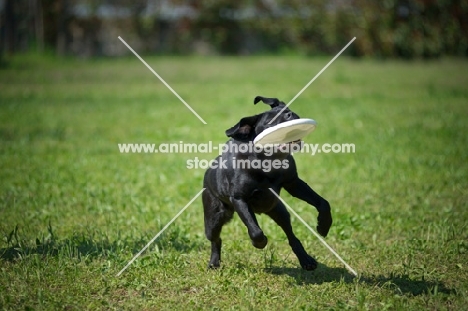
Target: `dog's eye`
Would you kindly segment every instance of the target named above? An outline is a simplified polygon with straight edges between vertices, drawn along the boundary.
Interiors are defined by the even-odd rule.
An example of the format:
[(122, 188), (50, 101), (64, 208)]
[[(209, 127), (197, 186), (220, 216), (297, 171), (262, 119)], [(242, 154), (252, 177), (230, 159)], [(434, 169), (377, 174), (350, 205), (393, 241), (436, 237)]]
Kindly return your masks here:
[(285, 117), (287, 118), (285, 119), (289, 119), (287, 120), (291, 119), (292, 115), (291, 111), (290, 113), (289, 111), (288, 113), (286, 113)]

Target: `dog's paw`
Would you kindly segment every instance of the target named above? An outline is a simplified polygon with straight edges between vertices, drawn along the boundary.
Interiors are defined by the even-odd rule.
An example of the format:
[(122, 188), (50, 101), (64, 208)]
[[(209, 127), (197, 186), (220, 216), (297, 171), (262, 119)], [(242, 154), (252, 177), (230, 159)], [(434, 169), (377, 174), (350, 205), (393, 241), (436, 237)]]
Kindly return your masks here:
[(318, 232), (321, 236), (326, 237), (332, 224), (332, 218), (331, 213), (327, 212), (320, 212), (317, 219), (317, 223), (318, 223), (316, 228)]
[(217, 252), (213, 252), (211, 255), (210, 260), (208, 265), (208, 269), (216, 269), (220, 267), (220, 254)]
[(257, 248), (260, 249), (261, 249), (265, 248), (268, 242), (268, 239), (264, 234), (263, 237), (261, 240), (252, 240), (252, 245)]
[(316, 228), (318, 232), (321, 236), (326, 237), (328, 234), (329, 228), (325, 228), (319, 224)]
[(212, 270), (220, 268), (220, 263), (219, 261), (217, 262), (210, 262), (208, 265), (208, 269), (214, 269)]
[(306, 255), (303, 259), (300, 259), (300, 262), (301, 266), (304, 270), (311, 271), (316, 269), (318, 265), (317, 261), (312, 257), (310, 255)]
[(220, 267), (219, 263), (218, 265), (210, 264), (212, 263), (208, 264), (208, 269), (211, 270), (216, 270), (220, 268)]

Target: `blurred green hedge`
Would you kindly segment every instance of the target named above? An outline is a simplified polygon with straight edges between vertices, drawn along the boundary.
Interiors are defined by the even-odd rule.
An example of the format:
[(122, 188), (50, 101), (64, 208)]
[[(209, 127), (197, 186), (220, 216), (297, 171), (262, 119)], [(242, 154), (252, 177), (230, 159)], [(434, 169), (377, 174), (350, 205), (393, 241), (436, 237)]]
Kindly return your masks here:
[(355, 36), (357, 41), (350, 48), (348, 53), (357, 56), (420, 58), (429, 58), (447, 55), (468, 56), (468, 1), (454, 0), (410, 0), (406, 1), (388, 0), (379, 1), (367, 0), (333, 1), (310, 0), (306, 1), (297, 0), (289, 1), (236, 1), (226, 0), (216, 1), (201, 1), (198, 7), (200, 14), (192, 25), (196, 30), (187, 40), (202, 39), (213, 45), (218, 52), (238, 54), (250, 49), (255, 52), (286, 52), (292, 50), (299, 50), (309, 54), (326, 54), (338, 51)]
[(4, 50), (9, 53), (30, 49), (36, 43), (39, 51), (44, 46), (61, 54), (68, 54), (85, 57), (100, 55), (107, 56), (125, 55), (130, 52), (116, 40), (117, 35), (124, 34), (140, 52), (180, 54), (272, 54), (299, 53), (311, 55), (336, 53), (355, 36), (356, 40), (346, 51), (347, 55), (373, 57), (432, 58), (444, 55), (468, 56), (468, 0), (460, 0), (260, 0), (120, 0), (116, 1), (102, 0), (3, 0), (4, 6), (0, 13), (0, 64)]

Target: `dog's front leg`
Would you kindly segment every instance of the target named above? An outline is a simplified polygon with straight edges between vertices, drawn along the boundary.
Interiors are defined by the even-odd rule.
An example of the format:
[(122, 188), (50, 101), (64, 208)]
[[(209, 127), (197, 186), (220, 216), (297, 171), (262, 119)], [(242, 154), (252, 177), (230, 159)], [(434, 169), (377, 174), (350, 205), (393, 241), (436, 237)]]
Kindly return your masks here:
[(293, 182), (288, 183), (283, 186), (291, 195), (304, 201), (312, 205), (316, 208), (319, 213), (317, 220), (317, 230), (322, 236), (326, 237), (332, 224), (332, 220), (331, 209), (328, 201), (323, 198), (319, 195), (304, 182), (300, 178), (296, 178)]
[(238, 214), (243, 222), (246, 226), (248, 230), (248, 233), (254, 247), (262, 249), (268, 244), (268, 240), (259, 226), (255, 215), (253, 211), (249, 208), (247, 204), (244, 200), (231, 197), (231, 202), (233, 205), (235, 210)]

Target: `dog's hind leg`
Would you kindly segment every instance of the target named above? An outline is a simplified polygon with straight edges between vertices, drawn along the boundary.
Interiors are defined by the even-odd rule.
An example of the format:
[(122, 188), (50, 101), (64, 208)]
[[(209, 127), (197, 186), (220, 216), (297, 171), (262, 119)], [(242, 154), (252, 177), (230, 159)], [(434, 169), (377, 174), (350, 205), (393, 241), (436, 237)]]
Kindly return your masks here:
[(302, 268), (306, 270), (312, 270), (316, 269), (317, 265), (317, 261), (306, 252), (302, 244), (293, 232), (289, 213), (284, 205), (280, 201), (273, 210), (267, 213), (284, 231), (288, 239), (290, 245), (293, 251), (296, 255), (299, 261)]
[(233, 218), (233, 211), (227, 209), (222, 202), (210, 193), (209, 189), (207, 189), (203, 192), (202, 199), (204, 208), (204, 212), (205, 234), (207, 238), (211, 243), (211, 255), (208, 267), (211, 268), (217, 268), (220, 266), (222, 241), (220, 236), (223, 225)]

